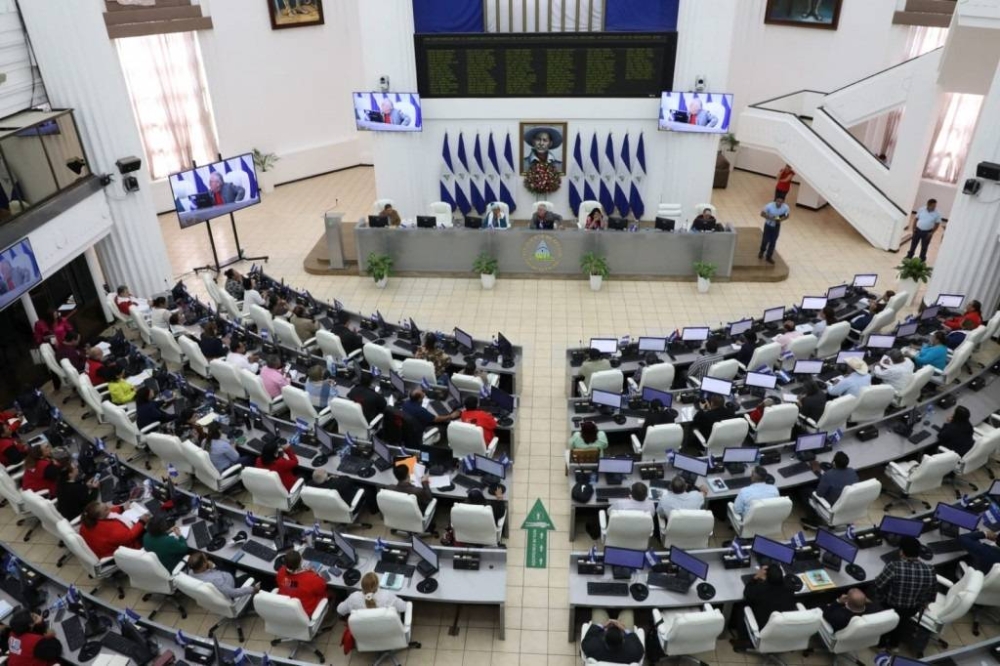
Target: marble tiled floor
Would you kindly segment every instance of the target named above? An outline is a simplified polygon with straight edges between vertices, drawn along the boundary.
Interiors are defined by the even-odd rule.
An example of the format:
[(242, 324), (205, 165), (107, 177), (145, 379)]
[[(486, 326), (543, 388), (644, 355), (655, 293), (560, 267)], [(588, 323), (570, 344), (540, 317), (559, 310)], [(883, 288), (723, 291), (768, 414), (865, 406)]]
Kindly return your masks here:
[[(420, 604), (414, 637), (424, 648), (399, 655), (406, 664), (579, 664), (576, 645), (566, 641), (568, 552), (592, 545), (582, 528), (573, 544), (568, 541), (569, 500), (562, 468), (567, 435), (565, 405), (565, 349), (595, 335), (658, 334), (684, 325), (717, 324), (760, 313), (766, 307), (796, 302), (805, 294), (818, 294), (859, 272), (878, 272), (881, 289), (892, 287), (899, 256), (872, 248), (830, 207), (817, 212), (794, 208), (779, 240), (779, 251), (791, 267), (788, 281), (770, 284), (714, 283), (709, 294), (699, 296), (694, 283), (606, 281), (602, 292), (592, 293), (585, 281), (499, 280), (495, 291), (481, 291), (478, 279), (395, 278), (381, 291), (366, 277), (314, 277), (302, 271), (302, 260), (323, 231), (322, 212), (336, 208), (355, 218), (367, 213), (375, 194), (372, 169), (357, 168), (280, 187), (260, 206), (239, 213), (239, 235), (248, 254), (270, 254), (267, 272), (320, 298), (339, 298), (349, 309), (368, 313), (378, 309), (391, 321), (409, 315), (423, 328), (447, 330), (455, 324), (483, 339), (499, 330), (524, 349), (520, 397), (518, 479), (511, 489), (508, 592), (506, 642), (493, 639), (494, 617), (488, 612), (462, 608), (460, 635), (447, 635), (455, 609)], [(773, 191), (771, 179), (736, 171), (728, 189), (713, 192), (722, 220), (743, 225), (759, 225), (758, 211)], [(180, 230), (173, 215), (163, 215), (161, 225), (175, 273), (197, 291), (202, 285), (188, 272), (211, 259), (204, 229)], [(524, 534), (516, 529), (537, 497), (544, 501), (557, 527), (550, 536), (549, 569), (524, 569)], [(29, 559), (51, 565), (59, 555), (48, 535), (39, 532), (29, 544), (22, 544), (9, 511), (0, 512), (0, 536), (24, 549)], [(714, 652), (698, 656), (712, 664), (756, 663), (757, 657), (734, 653), (723, 638)], [(165, 610), (158, 618), (197, 633), (213, 623), (194, 607), (186, 621)], [(251, 649), (269, 649), (261, 624), (250, 618), (246, 627)], [(954, 646), (973, 641), (968, 621), (950, 627), (944, 635)], [(340, 627), (336, 628), (324, 650), (329, 663), (347, 663), (339, 648)], [(787, 654), (788, 663), (828, 664), (831, 658), (819, 649), (811, 658)], [(234, 253), (228, 231), (220, 224), (217, 239), (222, 257)], [(80, 577), (80, 569), (70, 562), (57, 573), (69, 579)], [(717, 524), (718, 541), (732, 536), (727, 526)], [(145, 607), (131, 591), (126, 600), (140, 611)], [(876, 505), (869, 516), (874, 522), (881, 518), (881, 505)], [(794, 519), (785, 525), (787, 537), (799, 528)], [(983, 637), (997, 633), (997, 625), (985, 624)], [(926, 497), (930, 501), (949, 498), (943, 491)], [(349, 663), (370, 663), (370, 658), (354, 656)]]

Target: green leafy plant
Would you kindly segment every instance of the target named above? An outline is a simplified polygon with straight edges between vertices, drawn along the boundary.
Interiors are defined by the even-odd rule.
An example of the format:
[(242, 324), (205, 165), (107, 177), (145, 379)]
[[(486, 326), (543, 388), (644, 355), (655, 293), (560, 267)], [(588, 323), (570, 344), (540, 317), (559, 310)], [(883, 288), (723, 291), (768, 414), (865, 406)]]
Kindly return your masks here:
[(367, 263), (366, 272), (372, 277), (374, 281), (378, 282), (385, 278), (389, 277), (393, 264), (393, 260), (389, 255), (372, 252), (367, 256)]
[(498, 260), (490, 255), (486, 252), (481, 252), (474, 261), (473, 266), (473, 271), (480, 275), (497, 275), (498, 271)]
[(717, 266), (709, 262), (696, 261), (693, 265), (697, 277), (709, 280), (713, 278), (717, 271)]
[(725, 133), (720, 139), (721, 143), (725, 146), (727, 150), (732, 151), (736, 151), (740, 144), (733, 133)]
[(264, 172), (272, 170), (276, 162), (281, 159), (274, 153), (265, 153), (255, 148), (252, 151), (253, 162), (257, 168)]
[(600, 276), (607, 279), (610, 273), (606, 257), (598, 255), (593, 252), (587, 252), (581, 257), (580, 264), (582, 271), (589, 276)]
[(912, 258), (904, 258), (896, 268), (899, 273), (899, 279), (904, 280), (910, 280), (927, 283), (932, 275), (933, 268), (929, 266), (919, 258), (916, 257)]

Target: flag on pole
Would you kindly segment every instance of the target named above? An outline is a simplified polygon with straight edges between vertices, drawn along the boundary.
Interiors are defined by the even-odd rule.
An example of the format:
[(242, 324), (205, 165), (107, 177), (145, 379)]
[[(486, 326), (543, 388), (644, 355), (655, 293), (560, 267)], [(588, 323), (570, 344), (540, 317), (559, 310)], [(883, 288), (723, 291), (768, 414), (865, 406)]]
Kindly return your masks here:
[(584, 200), (598, 200), (598, 196), (600, 176), (600, 161), (597, 137), (596, 132), (592, 135), (592, 139), (588, 153), (588, 159), (585, 165), (585, 179), (583, 197)]
[(514, 165), (511, 137), (509, 131), (506, 135), (503, 154), (504, 158), (501, 171), (500, 192), (500, 198), (508, 207), (509, 213), (514, 213), (516, 209), (516, 203), (507, 184), (511, 181), (516, 173)]
[(626, 217), (629, 212), (629, 192), (631, 176), (629, 137), (627, 132), (622, 141), (620, 153), (615, 174), (614, 199), (618, 214), (622, 217)]
[(734, 539), (731, 544), (731, 552), (736, 558), (740, 560), (744, 560), (749, 557), (748, 553), (742, 547), (737, 539)]
[(479, 215), (484, 215), (486, 211), (486, 205), (488, 198), (485, 188), (486, 186), (485, 173), (483, 165), (482, 154), (479, 134), (477, 132), (472, 148), (472, 155), (473, 159), (470, 168), (470, 177), (472, 185), (471, 189), (473, 206)]
[(796, 548), (804, 548), (807, 544), (807, 540), (803, 531), (799, 530), (792, 538), (791, 541), (791, 545)]
[(852, 541), (855, 539), (856, 533), (855, 529), (853, 524), (848, 524), (845, 534), (846, 538)]
[(569, 199), (571, 214), (576, 213), (579, 209), (583, 199), (581, 194), (582, 184), (585, 180), (583, 172), (582, 143), (582, 137), (580, 133), (577, 133), (569, 169)]
[[(466, 208), (462, 209), (464, 215), (466, 215), (474, 209), (478, 212), (483, 210), (483, 205), (482, 196), (470, 174), (469, 164), (465, 147), (464, 135), (460, 132), (457, 150), (458, 163), (456, 166), (456, 171), (457, 187), (464, 187), (467, 183), (469, 194), (469, 199), (466, 203)], [(461, 201), (459, 201), (459, 207), (462, 208)]]
[(501, 183), (499, 162), (495, 143), (492, 131), (489, 134), (487, 142), (487, 161), (485, 165), (486, 169), (487, 195), (489, 199), (488, 203), (495, 201), (502, 201), (500, 190)]
[(482, 154), (480, 137), (477, 132), (474, 149), (474, 160), (476, 173), (481, 190), (485, 201), (483, 211), (485, 213), (487, 204), (497, 200), (497, 197), (488, 178), (488, 162), (484, 162)]
[(455, 190), (455, 176), (449, 142), (448, 135), (446, 131), (443, 141), (442, 150), (442, 167), (439, 182), (439, 196), (440, 200), (450, 205), (453, 211), (456, 207)]
[(644, 135), (640, 133), (634, 161), (630, 186), (629, 201), (631, 210), (633, 215), (636, 220), (640, 219), (644, 213), (644, 204), (639, 189), (642, 185), (646, 175), (646, 170), (644, 148)]
[(612, 136), (608, 133), (605, 143), (604, 155), (600, 159), (600, 164), (599, 168), (600, 176), (599, 199), (604, 209), (605, 213), (610, 214), (613, 209), (615, 204), (613, 192), (614, 192), (615, 170), (615, 160)]

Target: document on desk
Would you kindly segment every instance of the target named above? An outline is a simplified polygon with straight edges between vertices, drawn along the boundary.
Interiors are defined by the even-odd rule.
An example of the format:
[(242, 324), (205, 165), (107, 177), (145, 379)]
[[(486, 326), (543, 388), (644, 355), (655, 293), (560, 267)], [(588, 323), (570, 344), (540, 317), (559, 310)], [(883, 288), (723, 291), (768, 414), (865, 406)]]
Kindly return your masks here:
[(429, 485), (431, 489), (435, 489), (452, 486), (453, 482), (449, 475), (438, 475), (434, 476), (430, 476)]
[(215, 411), (211, 411), (200, 419), (196, 421), (196, 424), (202, 427), (206, 427), (207, 426), (219, 418), (219, 415), (214, 412)]
[(111, 347), (110, 343), (104, 342), (98, 342), (95, 346), (101, 349), (105, 355), (111, 355)]
[(140, 373), (126, 378), (126, 381), (135, 387), (139, 387), (148, 379), (152, 378), (152, 372), (147, 369)]
[(805, 335), (812, 333), (813, 327), (811, 324), (800, 324), (795, 327), (795, 330)]
[(14, 608), (11, 604), (4, 600), (0, 600), (0, 621), (5, 620), (9, 615), (13, 613)]
[(695, 407), (692, 405), (684, 405), (678, 410), (680, 419), (678, 419), (682, 422), (687, 422), (692, 421), (695, 413)]
[(797, 394), (791, 393), (782, 393), (781, 398), (783, 402), (788, 402), (792, 403), (797, 402), (798, 398)]

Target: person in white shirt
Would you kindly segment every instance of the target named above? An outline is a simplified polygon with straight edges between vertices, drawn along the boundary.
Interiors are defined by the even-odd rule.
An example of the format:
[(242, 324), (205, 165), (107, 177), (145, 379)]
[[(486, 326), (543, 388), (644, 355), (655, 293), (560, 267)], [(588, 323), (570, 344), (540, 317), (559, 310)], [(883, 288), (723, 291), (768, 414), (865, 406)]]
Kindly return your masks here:
[(678, 475), (673, 478), (667, 491), (660, 496), (657, 511), (664, 519), (668, 520), (671, 512), (678, 509), (699, 510), (703, 508), (707, 489), (703, 486), (693, 490), (688, 490), (688, 483), (682, 476)]
[(648, 499), (648, 487), (643, 482), (635, 482), (630, 489), (630, 498), (618, 500), (612, 503), (609, 510), (612, 512), (624, 510), (644, 511), (652, 515), (655, 511), (656, 507), (652, 500)]
[(911, 243), (906, 258), (913, 258), (916, 248), (920, 244), (920, 259), (926, 262), (928, 248), (932, 238), (938, 226), (944, 223), (941, 213), (936, 210), (937, 199), (929, 199), (925, 206), (914, 212), (911, 219)]
[(781, 345), (782, 352), (787, 352), (791, 341), (803, 335), (800, 331), (796, 330), (795, 322), (791, 320), (785, 320), (783, 323), (783, 333), (780, 334), (774, 337), (772, 341)]
[(768, 475), (767, 468), (760, 466), (754, 468), (751, 476), (752, 484), (740, 490), (734, 503), (734, 509), (739, 516), (743, 517), (748, 509), (751, 503), (758, 500), (779, 497), (779, 490), (773, 485), (766, 482)]
[(872, 366), (871, 370), (873, 375), (881, 380), (883, 384), (891, 385), (897, 393), (903, 391), (912, 378), (914, 371), (914, 365), (912, 360), (904, 355), (900, 349), (891, 349), (888, 354), (882, 357), (878, 363)]
[(150, 316), (152, 326), (166, 329), (170, 328), (169, 320), (171, 315), (170, 311), (166, 308), (167, 302), (165, 297), (161, 296), (154, 299), (152, 304), (152, 308)]
[(256, 354), (247, 356), (245, 344), (241, 341), (235, 340), (231, 343), (230, 352), (225, 359), (226, 363), (233, 366), (238, 369), (245, 369), (256, 374), (259, 369), (259, 365)]
[(391, 608), (402, 614), (406, 611), (406, 603), (394, 594), (380, 589), (379, 584), (379, 575), (374, 572), (368, 572), (360, 579), (361, 590), (353, 592), (342, 602), (337, 607), (337, 613), (342, 617), (346, 617), (356, 610), (379, 608)]
[(243, 280), (244, 293), (243, 296), (243, 315), (249, 315), (251, 305), (257, 305), (267, 308), (267, 303), (259, 291), (255, 289), (253, 282), (250, 278), (246, 277)]

